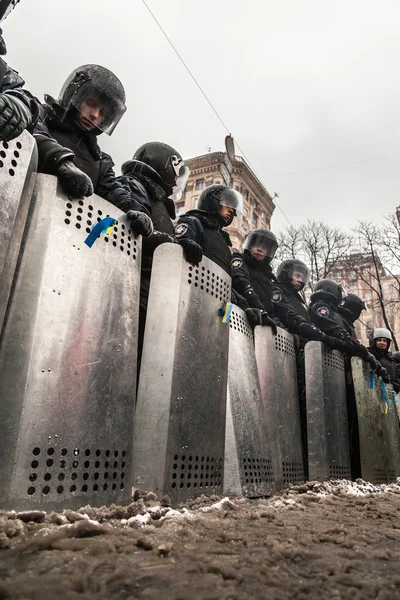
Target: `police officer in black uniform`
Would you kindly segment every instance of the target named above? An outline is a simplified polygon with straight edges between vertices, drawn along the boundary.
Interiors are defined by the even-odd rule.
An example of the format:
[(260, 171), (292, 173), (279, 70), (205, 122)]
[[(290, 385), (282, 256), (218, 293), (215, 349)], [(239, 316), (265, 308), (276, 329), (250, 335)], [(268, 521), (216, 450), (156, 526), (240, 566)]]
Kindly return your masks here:
[(99, 65), (89, 64), (76, 68), (66, 80), (60, 92), (58, 101), (46, 94), (45, 105), (40, 106), (39, 120), (34, 132), (39, 154), (39, 172), (56, 175), (65, 191), (70, 197), (75, 198), (90, 196), (94, 192), (127, 213), (131, 221), (131, 228), (137, 234), (148, 236), (153, 232), (152, 222), (145, 210), (117, 180), (113, 169), (114, 163), (109, 155), (101, 151), (97, 141), (98, 136), (103, 132), (111, 135), (126, 109), (125, 102), (125, 92), (121, 82), (111, 71)]
[(356, 334), (354, 324), (356, 320), (358, 320), (363, 310), (366, 310), (366, 306), (364, 301), (357, 295), (353, 293), (349, 292), (338, 307), (338, 314), (342, 317), (344, 325), (351, 337), (356, 338)]
[(306, 304), (301, 292), (308, 282), (309, 278), (309, 269), (303, 262), (297, 259), (287, 259), (280, 263), (277, 269), (276, 276), (277, 281), (273, 288), (272, 300), (275, 316), (289, 332), (297, 336), (300, 342), (300, 349), (304, 348), (305, 343), (310, 340), (321, 341), (328, 347), (332, 349), (345, 350), (345, 345), (336, 338), (326, 333), (312, 323), (307, 308)]
[(175, 229), (176, 240), (180, 242), (185, 239), (192, 240), (201, 246), (204, 255), (221, 267), (226, 273), (231, 274), (231, 253), (230, 248), (232, 244), (228, 233), (223, 229), (231, 224), (235, 217), (241, 218), (243, 213), (243, 200), (241, 194), (225, 185), (215, 184), (206, 188), (202, 191), (198, 200), (197, 208), (189, 211), (180, 217)]
[[(25, 83), (18, 73), (9, 66), (1, 57), (7, 54), (7, 48), (0, 27), (0, 141), (9, 141), (17, 137), (26, 129), (32, 131), (38, 117), (38, 107), (36, 102), (30, 93), (23, 89)], [(4, 20), (15, 6), (19, 0), (0, 0), (0, 21)]]
[(231, 266), (232, 284), (233, 290), (245, 299), (249, 307), (245, 309), (248, 320), (253, 327), (257, 325), (270, 325), (275, 335), (277, 331), (275, 322), (271, 316), (273, 311), (272, 298), (272, 288), (275, 278), (270, 264), (278, 247), (278, 243), (274, 234), (269, 229), (253, 229), (246, 237), (243, 253), (233, 252)]
[(171, 220), (176, 218), (175, 209), (175, 204), (183, 195), (190, 172), (178, 151), (168, 144), (157, 142), (150, 142), (144, 144), (136, 150), (131, 160), (125, 162), (121, 168), (122, 176), (118, 177), (118, 181), (129, 194), (133, 201), (142, 205), (151, 217), (154, 227), (153, 233), (142, 240), (142, 255), (138, 346), (138, 360), (139, 366), (143, 342), (154, 250), (163, 243), (179, 243), (183, 248), (185, 258), (193, 264), (198, 264), (202, 257), (202, 249), (194, 240), (184, 238), (180, 239), (175, 238), (174, 224)]

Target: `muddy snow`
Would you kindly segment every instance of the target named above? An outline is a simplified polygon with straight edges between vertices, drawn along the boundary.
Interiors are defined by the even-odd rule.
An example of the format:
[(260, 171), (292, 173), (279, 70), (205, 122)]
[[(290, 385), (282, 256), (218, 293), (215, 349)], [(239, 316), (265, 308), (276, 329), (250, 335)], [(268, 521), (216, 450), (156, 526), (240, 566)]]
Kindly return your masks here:
[(98, 508), (83, 507), (77, 511), (66, 510), (61, 513), (0, 511), (0, 599), (122, 599), (212, 600), (289, 599), (372, 599), (387, 600), (400, 597), (400, 479), (396, 484), (376, 486), (363, 482), (345, 482), (309, 483), (293, 487), (269, 499), (255, 500), (202, 497), (171, 509), (168, 496), (158, 500), (153, 496), (137, 490), (130, 505)]

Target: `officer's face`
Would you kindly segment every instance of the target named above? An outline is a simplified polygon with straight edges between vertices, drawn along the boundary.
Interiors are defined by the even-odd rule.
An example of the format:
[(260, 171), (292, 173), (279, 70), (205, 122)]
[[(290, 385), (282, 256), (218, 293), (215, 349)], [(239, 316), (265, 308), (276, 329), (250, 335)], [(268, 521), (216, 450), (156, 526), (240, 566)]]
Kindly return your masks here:
[(82, 126), (89, 131), (94, 129), (102, 124), (106, 116), (106, 110), (99, 99), (94, 96), (88, 96), (83, 102), (80, 106), (77, 119)]
[(302, 273), (298, 272), (293, 272), (291, 282), (294, 287), (300, 287), (304, 280), (304, 277)]
[(234, 215), (234, 210), (233, 208), (229, 206), (221, 205), (219, 213), (222, 218), (227, 222), (228, 222), (231, 216)]
[(250, 252), (257, 260), (262, 261), (267, 255), (267, 250), (261, 246), (253, 246), (250, 250)]
[(383, 338), (377, 338), (375, 343), (378, 348), (383, 350), (387, 348), (387, 339)]

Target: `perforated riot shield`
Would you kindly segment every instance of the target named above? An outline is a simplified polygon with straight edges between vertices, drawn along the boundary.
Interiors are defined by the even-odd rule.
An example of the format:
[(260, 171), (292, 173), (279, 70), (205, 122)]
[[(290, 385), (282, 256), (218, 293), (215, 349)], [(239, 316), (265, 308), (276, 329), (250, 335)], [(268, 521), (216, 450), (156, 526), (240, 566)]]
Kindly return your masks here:
[[(2, 507), (20, 509), (38, 507), (49, 509), (60, 507), (76, 507), (86, 504), (98, 505), (129, 501), (131, 494), (131, 453), (136, 377), (136, 354), (141, 240), (134, 238), (125, 215), (101, 198), (94, 196), (84, 200), (69, 200), (57, 187), (57, 178), (38, 174), (13, 293), (0, 346), (0, 501)], [(119, 220), (109, 234), (100, 236), (90, 249), (84, 242), (92, 227), (107, 215)]]
[(395, 478), (400, 477), (400, 428), (396, 403), (397, 398), (391, 384), (386, 386), (386, 397), (383, 390), (384, 400), (387, 404), (387, 409), (386, 413), (388, 418), (387, 421), (391, 452), (391, 462), (393, 466), (394, 474)]
[(340, 352), (327, 350), (320, 342), (313, 341), (307, 343), (305, 347), (306, 390), (307, 410), (307, 430), (309, 479), (321, 481), (332, 479), (351, 479), (351, 472), (345, 379), (344, 359)]
[(386, 400), (382, 384), (382, 380), (370, 371), (370, 366), (360, 358), (352, 357), (351, 363), (356, 401), (358, 421), (361, 470), (361, 478), (376, 484), (386, 483), (395, 480), (395, 471), (393, 441), (390, 434), (391, 425), (389, 419), (395, 416), (393, 400), (391, 404)]
[(218, 310), (230, 297), (230, 276), (206, 257), (197, 268), (184, 261), (181, 246), (163, 243), (154, 254), (135, 421), (134, 448), (134, 485), (161, 495), (169, 494), (174, 502), (203, 494), (221, 494), (223, 490), (223, 478), (229, 325), (223, 322)]
[(276, 489), (281, 489), (291, 483), (301, 483), (305, 480), (302, 451), (295, 348), (292, 335), (282, 329), (278, 328), (278, 334), (274, 336), (270, 327), (255, 327), (255, 350), (262, 397), (267, 417), (268, 429), (267, 434), (272, 443), (273, 466)]
[(234, 305), (230, 320), (227, 411), (225, 450), (224, 494), (231, 495), (253, 497), (263, 496), (271, 494), (274, 489), (274, 478), (270, 446), (267, 434), (267, 415), (262, 401), (256, 362), (252, 330), (243, 311)]
[(35, 140), (26, 130), (16, 139), (10, 142), (0, 142), (0, 334), (1, 331), (21, 242), (33, 190), (35, 173), (37, 166), (37, 150)]

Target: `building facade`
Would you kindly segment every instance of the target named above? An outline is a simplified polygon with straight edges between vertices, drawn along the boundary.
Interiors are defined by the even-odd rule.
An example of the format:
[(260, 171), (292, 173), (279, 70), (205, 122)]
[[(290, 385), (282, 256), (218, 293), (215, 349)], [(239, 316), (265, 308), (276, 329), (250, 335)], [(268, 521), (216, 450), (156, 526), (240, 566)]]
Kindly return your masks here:
[(206, 187), (213, 184), (222, 184), (229, 185), (242, 194), (244, 203), (244, 214), (241, 220), (235, 219), (232, 225), (227, 228), (232, 240), (233, 248), (242, 250), (244, 238), (249, 231), (255, 228), (263, 228), (270, 229), (270, 223), (275, 205), (270, 195), (243, 158), (236, 156), (234, 160), (230, 161), (225, 152), (211, 152), (204, 155), (185, 160), (191, 172), (183, 198), (176, 205), (176, 211), (179, 216), (192, 209), (196, 208), (198, 199), (202, 190)]

